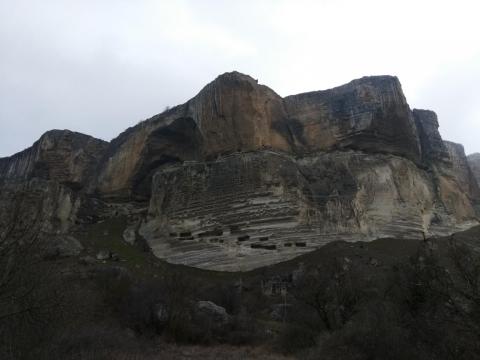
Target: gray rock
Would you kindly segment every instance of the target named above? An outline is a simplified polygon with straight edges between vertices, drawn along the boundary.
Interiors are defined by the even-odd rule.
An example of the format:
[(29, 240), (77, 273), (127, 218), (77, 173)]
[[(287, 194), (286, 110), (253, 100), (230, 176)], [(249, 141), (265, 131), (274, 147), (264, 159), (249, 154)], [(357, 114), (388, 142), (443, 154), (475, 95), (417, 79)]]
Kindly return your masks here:
[(231, 316), (227, 313), (226, 309), (210, 301), (197, 301), (195, 308), (195, 312), (198, 317), (202, 317), (208, 320), (220, 325), (225, 325), (231, 322)]
[(369, 263), (372, 266), (376, 267), (380, 266), (380, 261), (378, 259), (374, 258), (370, 258)]
[(136, 226), (128, 226), (123, 233), (123, 237), (124, 241), (131, 245), (134, 245), (136, 241)]
[(275, 321), (284, 321), (288, 319), (288, 315), (292, 307), (292, 305), (287, 303), (288, 304), (275, 304), (271, 306), (271, 310), (270, 315), (271, 319)]
[(96, 255), (96, 259), (101, 261), (110, 259), (111, 257), (111, 252), (107, 250), (100, 250)]
[(468, 156), (468, 162), (474, 176), (477, 181), (477, 182), (480, 186), (480, 153), (476, 153)]
[(95, 258), (89, 255), (82, 257), (79, 259), (79, 263), (83, 265), (92, 265), (96, 263), (96, 262)]
[(430, 110), (415, 109), (412, 111), (418, 131), (422, 152), (422, 160), (426, 163), (430, 163), (438, 161), (445, 162), (450, 161), (448, 151), (438, 129), (439, 127), (438, 119), (436, 113)]
[(169, 317), (169, 313), (168, 309), (166, 305), (162, 303), (158, 303), (160, 304), (156, 304), (154, 308), (154, 312), (156, 320), (161, 324), (165, 324), (168, 321)]
[(78, 256), (84, 249), (81, 243), (75, 238), (72, 236), (64, 235), (62, 236), (56, 236), (44, 239), (45, 247), (44, 254), (44, 258), (49, 259), (54, 259), (60, 257), (65, 257)]
[[(245, 271), (287, 260), (316, 249), (334, 240), (367, 241), (382, 237), (413, 238), (422, 239), (424, 235), (445, 235), (478, 224), (480, 191), (469, 163), (461, 146), (443, 141), (438, 130), (438, 119), (432, 111), (410, 110), (398, 79), (391, 76), (365, 77), (332, 89), (295, 95), (283, 98), (248, 75), (232, 72), (220, 76), (205, 87), (191, 100), (130, 128), (109, 143), (70, 131), (52, 131), (45, 134), (28, 149), (10, 157), (0, 159), (0, 234), (13, 223), (26, 230), (35, 222), (48, 234), (67, 234), (72, 225), (81, 221), (87, 223), (125, 216), (127, 221), (142, 223), (138, 238), (129, 226), (123, 234), (125, 241), (131, 243), (146, 241), (155, 255), (170, 262), (222, 271)], [(116, 227), (105, 226), (98, 233), (116, 237)], [(110, 253), (97, 256), (103, 261), (112, 258)], [(78, 252), (73, 246), (67, 245), (67, 251)]]
[(59, 241), (57, 245), (57, 249), (59, 250), (60, 256), (76, 256), (80, 254), (83, 250), (84, 248), (80, 242), (75, 238), (72, 236), (64, 236), (59, 239)]

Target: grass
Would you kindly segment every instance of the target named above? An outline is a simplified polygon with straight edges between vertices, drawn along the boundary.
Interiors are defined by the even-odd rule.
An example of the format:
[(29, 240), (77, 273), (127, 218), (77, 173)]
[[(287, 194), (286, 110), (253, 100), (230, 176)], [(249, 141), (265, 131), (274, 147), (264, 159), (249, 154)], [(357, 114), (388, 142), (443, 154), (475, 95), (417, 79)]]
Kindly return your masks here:
[[(127, 225), (126, 217), (117, 217), (87, 226), (84, 233), (79, 236), (79, 239), (86, 248), (88, 253), (94, 257), (99, 251), (106, 250), (118, 255), (121, 260), (117, 263), (123, 266), (135, 273), (141, 275), (151, 275), (160, 274), (160, 263), (157, 259), (152, 257), (150, 253), (142, 251), (139, 247), (126, 243), (123, 239), (123, 233)], [(105, 263), (115, 263), (113, 260), (109, 260)]]
[[(157, 277), (168, 271), (180, 272), (189, 277), (211, 287), (219, 286), (223, 284), (231, 284), (240, 279), (248, 286), (256, 288), (260, 280), (274, 276), (288, 274), (299, 267), (299, 264), (312, 265), (319, 264), (333, 258), (346, 259), (362, 265), (363, 270), (374, 275), (382, 272), (382, 269), (389, 268), (393, 265), (406, 261), (410, 257), (416, 255), (424, 242), (420, 240), (396, 239), (392, 238), (380, 239), (369, 242), (354, 242), (334, 241), (317, 250), (288, 261), (242, 273), (223, 272), (199, 269), (180, 265), (174, 265), (157, 258), (149, 252), (144, 251), (138, 247), (127, 243), (123, 240), (123, 233), (127, 225), (126, 217), (117, 217), (87, 226), (84, 233), (78, 236), (90, 255), (95, 256), (100, 250), (106, 250), (116, 253), (120, 258), (120, 262), (107, 261), (106, 264), (116, 264), (124, 267), (140, 277)], [(455, 238), (460, 240), (479, 244), (480, 234), (480, 227), (476, 227), (461, 233), (455, 234)], [(445, 252), (450, 236), (436, 239), (441, 252)], [(379, 263), (376, 265), (371, 264), (372, 258)]]

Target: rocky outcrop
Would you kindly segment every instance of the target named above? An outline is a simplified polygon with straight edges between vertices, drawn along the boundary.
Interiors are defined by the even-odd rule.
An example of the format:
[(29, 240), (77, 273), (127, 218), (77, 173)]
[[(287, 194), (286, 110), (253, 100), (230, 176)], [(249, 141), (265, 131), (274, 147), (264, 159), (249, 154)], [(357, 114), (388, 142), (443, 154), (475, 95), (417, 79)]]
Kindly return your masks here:
[(446, 141), (444, 142), (449, 153), (452, 164), (452, 168), (459, 185), (461, 189), (469, 198), (474, 199), (480, 199), (480, 192), (478, 184), (469, 165), (467, 157), (465, 153), (463, 145), (451, 142)]
[(477, 185), (478, 183), (480, 186), (480, 155), (479, 153), (475, 153), (468, 156), (467, 159), (468, 163), (473, 174), (473, 175), (477, 181)]
[[(129, 216), (123, 234), (125, 241), (133, 244), (146, 241), (155, 255), (168, 261), (202, 268), (226, 271), (247, 270), (289, 259), (317, 248), (333, 240), (359, 241), (385, 237), (416, 238), (451, 233), (475, 223), (479, 213), (480, 191), (468, 161), (461, 146), (443, 141), (438, 130), (438, 119), (433, 111), (410, 109), (397, 78), (389, 76), (365, 77), (333, 89), (296, 95), (283, 98), (249, 76), (234, 72), (221, 75), (185, 104), (177, 106), (129, 128), (109, 143), (76, 133), (57, 131), (45, 134), (32, 148), (6, 159), (0, 159), (0, 218), (6, 224), (12, 221), (8, 209), (19, 203), (26, 207), (44, 207), (48, 231), (67, 232), (72, 224), (84, 221), (90, 222), (121, 214)], [(22, 185), (32, 199), (14, 200), (20, 191)]]
[(75, 223), (77, 211), (81, 208), (82, 190), (86, 189), (95, 173), (98, 162), (107, 146), (107, 142), (86, 135), (65, 130), (54, 130), (46, 133), (29, 148), (10, 157), (0, 159), (0, 218), (1, 228), (5, 229), (10, 224), (15, 224), (15, 233), (21, 234), (27, 231), (32, 231), (50, 233), (65, 233)]
[(33, 178), (34, 179), (14, 182), (13, 181), (7, 182), (0, 186), (0, 230), (4, 231), (11, 229), (11, 235), (16, 235), (20, 236), (24, 233), (29, 232), (48, 233), (52, 234), (61, 233), (65, 233), (75, 221), (77, 212), (81, 204), (80, 196), (73, 190), (60, 184), (56, 181)]
[(0, 159), (0, 181), (25, 180), (33, 178), (38, 178), (55, 181), (77, 189), (86, 185), (87, 179), (92, 176), (96, 165), (103, 152), (106, 148), (108, 143), (104, 141), (86, 135), (65, 130), (53, 130), (42, 135), (40, 139), (27, 149), (10, 157)]
[(232, 321), (232, 317), (227, 313), (226, 309), (210, 301), (198, 301), (195, 305), (194, 314), (194, 318), (201, 323), (206, 324), (210, 324), (219, 330), (223, 329), (227, 325)]
[(362, 78), (334, 89), (290, 96), (283, 99), (268, 87), (259, 84), (249, 76), (235, 72), (222, 75), (202, 89), (198, 95), (188, 102), (142, 123), (128, 130), (112, 143), (100, 177), (99, 190), (104, 193), (148, 194), (150, 182), (155, 169), (162, 165), (187, 161), (208, 161), (220, 156), (237, 152), (271, 150), (299, 155), (338, 149), (354, 149), (374, 153), (388, 153), (406, 157), (415, 162), (421, 161), (420, 146), (415, 123), (397, 78), (388, 76)]
[(149, 194), (150, 181), (154, 170), (162, 165), (192, 160), (208, 160), (220, 155), (241, 151), (249, 151), (266, 148), (288, 151), (290, 147), (286, 134), (279, 131), (283, 127), (287, 117), (284, 108), (282, 98), (267, 87), (260, 85), (249, 76), (235, 72), (222, 75), (202, 89), (198, 95), (188, 102), (159, 115), (130, 129), (112, 142), (98, 185), (100, 192), (109, 194), (122, 193), (142, 195)]
[(149, 193), (149, 184), (142, 188), (142, 184), (151, 179), (152, 173), (157, 167), (173, 162), (181, 161), (195, 157), (194, 154), (196, 150), (195, 143), (190, 141), (190, 136), (195, 133), (195, 127), (183, 120), (183, 105), (170, 111), (143, 122), (127, 130), (111, 142), (100, 163), (98, 176), (94, 181), (96, 191), (106, 197), (120, 197), (129, 199), (135, 194), (142, 194), (147, 197)]
[(196, 124), (203, 139), (201, 150), (203, 157), (207, 159), (220, 155), (236, 152), (247, 151), (269, 148), (278, 150), (289, 151), (290, 147), (287, 134), (281, 131), (286, 125), (287, 117), (282, 98), (269, 88), (260, 84), (249, 76), (234, 72), (222, 75), (208, 85), (194, 98), (185, 105), (188, 115)]
[[(331, 90), (302, 94), (285, 98), (270, 126), (287, 140), (288, 146), (271, 141), (268, 134), (262, 144), (250, 142), (247, 147), (214, 147), (215, 151), (209, 153), (204, 150), (195, 158), (165, 166), (154, 173), (148, 220), (140, 230), (155, 254), (171, 262), (218, 270), (246, 270), (288, 259), (319, 247), (332, 240), (369, 240), (381, 237), (419, 238), (456, 231), (474, 223), (477, 217), (476, 203), (478, 195), (461, 150), (443, 141), (438, 131), (438, 121), (434, 112), (423, 110), (410, 111), (397, 78), (392, 77), (367, 77)], [(203, 150), (206, 143), (199, 116), (191, 115), (198, 127)], [(227, 134), (236, 131), (231, 121)], [(248, 86), (256, 86), (255, 82), (247, 78)], [(237, 139), (229, 138), (232, 145), (241, 138), (240, 134)], [(217, 145), (223, 142), (213, 134)], [(217, 155), (214, 160), (204, 154)]]
[(321, 153), (297, 159), (288, 155), (274, 152), (260, 151), (230, 155), (212, 162), (198, 162), (169, 167), (158, 171), (154, 177), (148, 222), (141, 229), (143, 236), (148, 239), (154, 254), (171, 262), (224, 271), (242, 271), (283, 261), (320, 247), (333, 240), (364, 241), (384, 237), (420, 238), (463, 228), (459, 226), (475, 218), (475, 211), (465, 194), (456, 188), (456, 180), (442, 177), (439, 197), (435, 182), (427, 171), (421, 170), (410, 160), (397, 156), (354, 151)]
[(417, 128), (421, 147), (422, 159), (425, 163), (440, 162), (448, 162), (450, 159), (450, 155), (446, 146), (438, 130), (439, 126), (437, 115), (434, 111), (427, 110), (413, 109), (413, 115)]
[(297, 151), (302, 152), (324, 151), (342, 148), (359, 150), (376, 153), (389, 153), (406, 157), (416, 162), (420, 160), (420, 148), (415, 123), (408, 105), (402, 91), (400, 83), (396, 77), (387, 76), (365, 77), (333, 89), (285, 97), (285, 104), (289, 117), (288, 127), (292, 135)]

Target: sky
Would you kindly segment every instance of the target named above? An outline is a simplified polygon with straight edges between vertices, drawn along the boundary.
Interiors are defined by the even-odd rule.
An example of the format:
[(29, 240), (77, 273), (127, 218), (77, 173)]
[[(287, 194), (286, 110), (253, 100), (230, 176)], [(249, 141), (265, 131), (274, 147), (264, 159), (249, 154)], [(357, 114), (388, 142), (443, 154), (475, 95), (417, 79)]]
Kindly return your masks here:
[(189, 0), (0, 0), (0, 157), (10, 155), (29, 146), (49, 129), (68, 129), (110, 140), (127, 128), (172, 106), (185, 102), (219, 74), (235, 70), (251, 75), (283, 96), (334, 87), (366, 75), (395, 75), (399, 77), (410, 107), (434, 110), (438, 114), (442, 138), (464, 144), (467, 153), (480, 152), (480, 18), (480, 5), (477, 0), (434, 1), (344, 0), (245, 0), (239, 1)]

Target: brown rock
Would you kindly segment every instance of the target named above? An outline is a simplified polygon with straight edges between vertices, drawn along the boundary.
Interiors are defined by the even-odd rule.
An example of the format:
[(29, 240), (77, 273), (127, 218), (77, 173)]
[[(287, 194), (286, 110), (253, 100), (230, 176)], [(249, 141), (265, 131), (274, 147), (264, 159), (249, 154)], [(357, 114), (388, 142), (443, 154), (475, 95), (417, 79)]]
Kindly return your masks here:
[[(45, 231), (67, 233), (73, 224), (80, 221), (85, 224), (122, 215), (127, 218), (127, 224), (142, 224), (138, 230), (139, 239), (145, 239), (155, 254), (171, 262), (218, 270), (247, 270), (285, 260), (313, 250), (333, 240), (358, 241), (390, 236), (422, 239), (425, 234), (447, 234), (474, 224), (478, 216), (480, 190), (461, 146), (443, 141), (438, 131), (438, 120), (434, 112), (423, 110), (410, 110), (397, 78), (389, 76), (365, 77), (333, 89), (296, 95), (283, 98), (249, 76), (234, 72), (220, 76), (204, 88), (193, 99), (129, 128), (110, 143), (68, 131), (53, 131), (45, 134), (30, 148), (9, 158), (0, 159), (0, 230), (15, 220), (12, 214), (22, 214), (21, 228), (36, 221), (34, 213), (41, 213), (40, 222)], [(131, 229), (123, 234), (129, 242), (132, 238)]]

